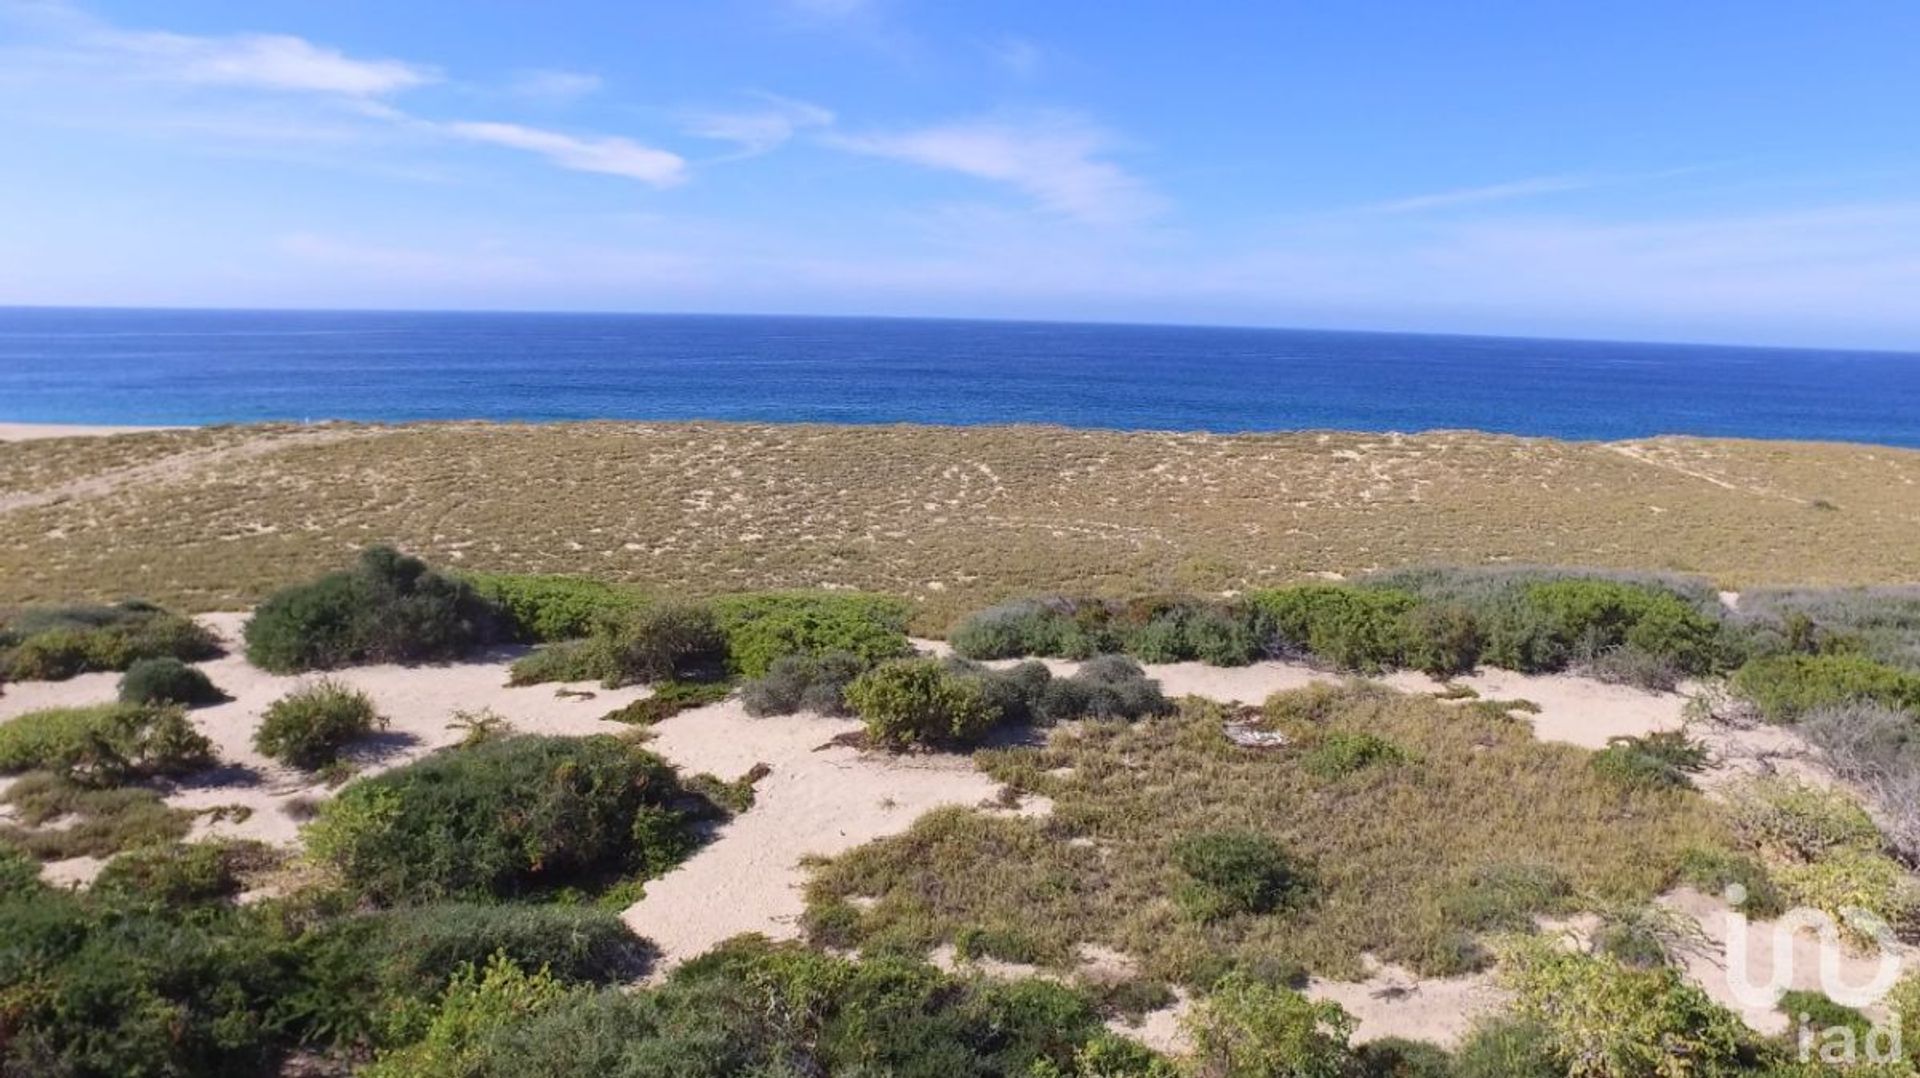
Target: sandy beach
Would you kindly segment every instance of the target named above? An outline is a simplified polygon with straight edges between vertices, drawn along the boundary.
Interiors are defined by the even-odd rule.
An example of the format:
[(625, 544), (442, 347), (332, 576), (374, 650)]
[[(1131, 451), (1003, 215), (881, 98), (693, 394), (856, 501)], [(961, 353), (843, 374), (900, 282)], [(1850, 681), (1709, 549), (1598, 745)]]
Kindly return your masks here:
[(0, 422), (0, 442), (16, 442), (79, 437), (98, 437), (166, 430), (185, 429), (178, 426), (118, 426)]

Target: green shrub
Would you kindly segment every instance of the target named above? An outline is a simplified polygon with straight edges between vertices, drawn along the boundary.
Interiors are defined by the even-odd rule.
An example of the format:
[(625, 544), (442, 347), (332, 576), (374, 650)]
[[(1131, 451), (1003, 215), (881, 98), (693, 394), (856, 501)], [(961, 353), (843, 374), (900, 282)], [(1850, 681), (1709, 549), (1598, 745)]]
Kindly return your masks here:
[(1750, 590), (1742, 593), (1739, 609), (1741, 619), (1767, 650), (1815, 654), (1852, 649), (1870, 658), (1909, 670), (1920, 670), (1920, 588), (1909, 586), (1820, 589)]
[(1396, 1037), (1385, 1037), (1355, 1046), (1357, 1078), (1456, 1078), (1452, 1057), (1443, 1049), (1433, 1044)]
[(28, 853), (8, 844), (0, 843), (0, 903), (13, 897), (32, 894), (41, 890), (40, 865)]
[(515, 660), (510, 668), (508, 685), (519, 686), (553, 682), (614, 681), (619, 679), (612, 648), (612, 636), (608, 634), (584, 640), (568, 640), (544, 645)]
[(212, 743), (197, 731), (178, 706), (112, 704), (84, 708), (52, 709), (28, 713), (0, 724), (0, 774), (44, 769), (86, 784), (107, 785), (142, 776), (178, 776), (207, 766), (212, 760)]
[(1442, 907), (1449, 917), (1466, 928), (1476, 931), (1531, 931), (1536, 916), (1563, 911), (1572, 896), (1572, 886), (1560, 870), (1551, 865), (1534, 862), (1498, 862), (1477, 867), (1465, 874), (1444, 897)]
[(264, 843), (236, 840), (153, 845), (118, 855), (104, 866), (92, 885), (93, 894), (123, 902), (147, 903), (165, 907), (180, 907), (232, 899), (242, 891), (246, 877), (274, 864), (280, 855)]
[(835, 653), (853, 655), (869, 665), (913, 654), (905, 630), (910, 610), (907, 602), (886, 596), (824, 591), (820, 592), (779, 592), (728, 596), (715, 600), (714, 608), (725, 635), (730, 669), (741, 677), (758, 678), (768, 673), (776, 661), (787, 656), (818, 656)]
[(1294, 651), (1307, 653), (1341, 668), (1371, 672), (1401, 665), (1405, 653), (1403, 619), (1417, 605), (1413, 595), (1390, 589), (1364, 589), (1334, 585), (1305, 585), (1249, 593), (1247, 600), (1256, 609), (1281, 645)]
[(1314, 1001), (1287, 987), (1262, 983), (1235, 974), (1220, 983), (1196, 1005), (1183, 1023), (1193, 1043), (1192, 1059), (1198, 1073), (1219, 1078), (1347, 1078), (1357, 1065), (1349, 1042), (1354, 1022), (1337, 1003)]
[(1032, 678), (1038, 685), (1036, 713), (1051, 723), (1083, 718), (1102, 720), (1132, 721), (1174, 712), (1174, 705), (1162, 693), (1158, 681), (1148, 678), (1138, 664), (1122, 655), (1102, 655), (1085, 661), (1073, 675), (1063, 678)]
[(831, 716), (843, 716), (852, 712), (845, 698), (845, 688), (870, 665), (857, 655), (845, 652), (831, 652), (822, 655), (794, 654), (776, 659), (764, 675), (749, 682), (743, 688), (743, 703), (749, 714), (757, 716), (781, 715), (804, 711)]
[(1661, 587), (1605, 578), (1561, 578), (1528, 583), (1491, 604), (1483, 615), (1488, 637), (1487, 660), (1497, 665), (1530, 672), (1558, 669), (1573, 661), (1591, 661), (1614, 649), (1630, 647), (1642, 654), (1662, 658), (1684, 672), (1699, 673), (1715, 669), (1721, 660), (1721, 630), (1719, 622), (1687, 599)]
[(1335, 780), (1373, 766), (1391, 765), (1407, 761), (1408, 753), (1393, 742), (1373, 734), (1359, 731), (1330, 731), (1314, 739), (1314, 744), (1301, 756), (1301, 765), (1311, 773), (1325, 780)]
[(1250, 831), (1217, 831), (1188, 835), (1175, 843), (1171, 852), (1173, 863), (1185, 877), (1175, 896), (1189, 915), (1205, 921), (1241, 914), (1266, 914), (1293, 905), (1303, 897), (1309, 886), (1303, 869), (1279, 842), (1264, 834)]
[(1687, 1060), (1688, 1073), (1713, 1074), (1739, 1070), (1749, 1056), (1751, 1036), (1737, 1017), (1719, 1006), (1672, 968), (1634, 969), (1607, 957), (1574, 953), (1546, 940), (1513, 941), (1501, 956), (1500, 977), (1514, 997), (1512, 1016), (1541, 1030), (1546, 1051), (1562, 1068), (1595, 1078), (1650, 1078), (1677, 1073), (1672, 1068), (1674, 1060)]
[(646, 607), (625, 617), (618, 625), (603, 630), (602, 643), (608, 657), (609, 673), (604, 682), (608, 687), (668, 681), (714, 680), (724, 675), (728, 643), (713, 608), (703, 604), (669, 603)]
[(1787, 903), (1822, 910), (1838, 921), (1844, 933), (1857, 940), (1868, 941), (1873, 938), (1873, 925), (1856, 920), (1853, 911), (1863, 911), (1898, 934), (1910, 930), (1920, 909), (1920, 895), (1910, 874), (1895, 860), (1878, 851), (1848, 847), (1830, 850), (1812, 862), (1778, 864), (1771, 872)]
[(1461, 602), (1424, 603), (1409, 610), (1403, 615), (1401, 630), (1403, 640), (1405, 665), (1441, 679), (1471, 672), (1478, 664), (1483, 645), (1480, 625), (1472, 611)]
[(659, 873), (685, 855), (693, 843), (681, 815), (672, 808), (682, 792), (673, 769), (656, 757), (608, 736), (577, 738), (517, 736), (437, 753), (402, 767), (348, 784), (308, 830), (308, 847), (316, 857), (335, 866), (352, 887), (375, 902), (421, 901), (464, 896), (508, 896), (633, 872)]
[(1865, 702), (1920, 715), (1920, 674), (1904, 671), (1858, 655), (1832, 654), (1828, 655), (1781, 655), (1750, 660), (1732, 675), (1729, 687), (1735, 695), (1751, 703), (1768, 722), (1792, 723), (1818, 709)]
[(1477, 1025), (1455, 1052), (1453, 1078), (1567, 1078), (1568, 1069), (1554, 1058), (1549, 1032), (1538, 1024), (1506, 1018), (1496, 1018)]
[(544, 968), (530, 975), (503, 955), (495, 955), (480, 969), (470, 964), (455, 973), (430, 1016), (423, 1019), (417, 1040), (383, 1054), (361, 1073), (371, 1078), (435, 1078), (471, 1074), (480, 1062), (480, 1053), (487, 1039), (507, 1027), (552, 1008), (567, 997), (569, 991)]
[(1848, 1030), (1857, 1037), (1864, 1037), (1872, 1027), (1872, 1021), (1859, 1010), (1837, 1003), (1820, 991), (1796, 989), (1782, 993), (1776, 1008), (1788, 1017), (1795, 1027), (1816, 1031), (1837, 1028)]
[(1685, 852), (1678, 867), (1681, 881), (1711, 895), (1726, 896), (1731, 888), (1738, 887), (1743, 900), (1733, 904), (1751, 917), (1774, 918), (1785, 911), (1785, 902), (1764, 866), (1756, 859), (1730, 850), (1708, 847), (1696, 847)]
[(0, 680), (60, 680), (88, 671), (119, 671), (142, 659), (168, 657), (191, 662), (212, 658), (221, 653), (215, 634), (184, 616), (173, 614), (143, 602), (134, 600), (110, 606), (76, 606), (29, 608), (0, 623)]
[(1736, 834), (1748, 845), (1760, 852), (1795, 861), (1813, 861), (1837, 849), (1879, 850), (1881, 837), (1870, 816), (1845, 794), (1786, 777), (1767, 777), (1751, 780), (1729, 791), (1729, 820)]
[(635, 589), (584, 577), (541, 574), (481, 573), (461, 574), (479, 596), (502, 610), (512, 637), (525, 642), (561, 642), (589, 637), (606, 624), (618, 621), (643, 607), (648, 600)]
[(225, 698), (203, 671), (169, 656), (138, 660), (128, 667), (119, 684), (118, 693), (121, 702), (131, 704), (177, 704), (189, 706), (216, 703)]
[(724, 701), (731, 693), (731, 687), (727, 684), (669, 681), (654, 684), (650, 695), (604, 715), (603, 720), (643, 726), (651, 726), (686, 710)]
[(454, 660), (505, 635), (501, 610), (480, 596), (468, 582), (430, 570), (424, 562), (378, 545), (364, 550), (355, 566), (273, 594), (258, 606), (244, 629), (247, 659), (256, 666), (277, 673), (292, 673), (379, 662), (415, 663)]
[[(0, 822), (0, 844), (15, 847), (37, 858), (50, 861), (79, 857), (106, 858), (125, 850), (178, 841), (187, 835), (196, 813), (169, 807), (158, 792), (146, 787), (88, 786), (49, 771), (34, 771), (17, 777), (0, 798), (14, 809), (17, 823)], [(44, 826), (57, 820), (61, 826)]]
[(1121, 642), (1126, 652), (1147, 663), (1170, 663), (1197, 660), (1220, 666), (1243, 666), (1261, 657), (1265, 644), (1251, 608), (1172, 599), (1142, 626), (1124, 634)]
[(1675, 659), (1630, 645), (1624, 645), (1607, 649), (1579, 663), (1579, 672), (1600, 681), (1630, 686), (1653, 692), (1675, 691), (1688, 673)]
[(969, 616), (949, 632), (948, 641), (958, 656), (978, 661), (1035, 656), (1079, 658), (1121, 650), (1119, 638), (1105, 629), (1108, 613), (1103, 604), (1065, 599), (1023, 599), (984, 610)]
[(859, 676), (845, 688), (845, 699), (864, 723), (874, 743), (895, 748), (940, 745), (964, 745), (976, 742), (1000, 721), (1000, 712), (989, 702), (979, 679), (953, 673), (936, 659), (906, 659), (884, 663)]
[(1609, 739), (1607, 747), (1592, 756), (1591, 765), (1597, 773), (1628, 787), (1653, 788), (1683, 788), (1692, 786), (1691, 776), (1703, 770), (1709, 761), (1705, 746), (1682, 731), (1661, 731), (1642, 736), (1617, 736)]
[(299, 687), (268, 706), (254, 737), (254, 746), (261, 753), (292, 766), (310, 770), (332, 764), (346, 745), (387, 725), (385, 717), (378, 715), (368, 695), (337, 680), (324, 679)]

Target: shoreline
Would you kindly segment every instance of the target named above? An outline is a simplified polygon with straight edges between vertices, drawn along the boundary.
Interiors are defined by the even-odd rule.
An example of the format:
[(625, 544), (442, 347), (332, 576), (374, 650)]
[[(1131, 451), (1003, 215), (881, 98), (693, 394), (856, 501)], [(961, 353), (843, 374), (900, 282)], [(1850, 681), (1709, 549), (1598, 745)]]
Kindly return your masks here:
[(107, 437), (116, 435), (187, 429), (182, 426), (99, 425), (8, 422), (0, 422), (0, 442), (16, 442), (75, 437)]

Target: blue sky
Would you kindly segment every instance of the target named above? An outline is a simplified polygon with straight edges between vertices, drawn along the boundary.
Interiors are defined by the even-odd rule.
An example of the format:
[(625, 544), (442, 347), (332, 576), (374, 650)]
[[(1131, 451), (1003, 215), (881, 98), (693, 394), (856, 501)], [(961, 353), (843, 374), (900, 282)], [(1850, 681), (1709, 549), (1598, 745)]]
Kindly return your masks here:
[(0, 304), (556, 309), (879, 314), (1195, 322), (1920, 348), (1920, 3), (1883, 2), (1265, 2), (709, 0), (698, 2), (452, 0), (133, 3), (0, 0)]

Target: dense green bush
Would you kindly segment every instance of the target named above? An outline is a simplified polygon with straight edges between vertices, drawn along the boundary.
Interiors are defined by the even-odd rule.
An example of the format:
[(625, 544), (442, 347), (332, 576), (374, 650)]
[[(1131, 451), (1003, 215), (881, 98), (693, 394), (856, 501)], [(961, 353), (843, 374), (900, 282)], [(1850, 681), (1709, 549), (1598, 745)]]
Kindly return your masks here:
[(1122, 650), (1121, 640), (1105, 626), (1109, 613), (1099, 601), (1079, 601), (1059, 598), (1018, 600), (975, 613), (950, 630), (947, 640), (958, 656), (978, 660), (1040, 656), (1082, 659), (1101, 653)]
[(454, 660), (505, 635), (503, 613), (465, 581), (433, 571), (419, 560), (378, 545), (364, 550), (355, 566), (273, 594), (259, 605), (245, 627), (246, 657), (257, 667), (279, 673), (294, 673), (366, 663), (391, 662), (410, 663)]
[(1707, 672), (1721, 663), (1721, 624), (1689, 601), (1669, 591), (1645, 585), (1600, 578), (1568, 578), (1529, 583), (1487, 612), (1487, 662), (1527, 672), (1556, 670), (1570, 663), (1591, 661), (1613, 649), (1630, 647), (1645, 655), (1661, 657), (1685, 672)]
[(1920, 587), (1911, 586), (1819, 589), (1750, 590), (1741, 594), (1739, 617), (1764, 650), (1808, 653), (1857, 652), (1875, 660), (1906, 669), (1920, 671)]
[(1462, 1042), (1454, 1055), (1452, 1078), (1567, 1078), (1568, 1069), (1555, 1059), (1548, 1031), (1539, 1024), (1501, 1017), (1480, 1023)]
[(514, 661), (510, 667), (509, 685), (518, 686), (554, 682), (596, 681), (605, 683), (619, 680), (614, 657), (613, 634), (609, 632), (586, 639), (561, 641), (541, 646)]
[(1085, 1077), (1171, 1076), (1170, 1070), (1151, 1053), (1114, 1041), (1090, 1003), (1068, 987), (1039, 980), (1009, 982), (956, 978), (917, 961), (885, 957), (856, 961), (745, 936), (679, 968), (659, 987), (647, 990), (575, 992), (525, 1018), (497, 1024), (470, 1044), (474, 1078), (520, 1078), (532, 1074), (589, 1074), (612, 1078), (727, 1078), (742, 1075), (887, 1075), (893, 1078)]
[(756, 678), (767, 674), (777, 660), (787, 656), (818, 656), (833, 653), (852, 654), (869, 665), (912, 654), (905, 630), (910, 610), (906, 602), (890, 597), (855, 593), (819, 591), (762, 593), (726, 596), (715, 600), (713, 605), (725, 635), (731, 671), (743, 677)]
[(0, 843), (0, 902), (14, 896), (36, 893), (42, 887), (39, 863), (28, 853), (5, 843)]
[(1236, 974), (1222, 981), (1194, 1007), (1183, 1023), (1193, 1043), (1193, 1063), (1196, 1073), (1214, 1078), (1348, 1078), (1357, 1070), (1357, 1060), (1349, 1043), (1353, 1028), (1353, 1019), (1336, 1003), (1315, 1001), (1290, 988), (1266, 983)]
[(316, 769), (335, 762), (344, 746), (386, 726), (388, 720), (377, 713), (368, 695), (338, 680), (322, 679), (293, 690), (267, 707), (253, 740), (255, 748), (263, 754), (294, 767)]
[(606, 649), (608, 672), (604, 679), (608, 687), (668, 681), (712, 680), (724, 677), (728, 642), (713, 608), (707, 604), (665, 603), (640, 609), (602, 632), (601, 645)]
[(71, 606), (28, 608), (0, 620), (0, 680), (60, 680), (88, 671), (119, 671), (142, 659), (168, 657), (190, 662), (216, 657), (221, 651), (213, 633), (189, 619), (135, 599), (111, 606)]
[(325, 807), (307, 835), (311, 853), (336, 867), (351, 886), (375, 902), (390, 903), (472, 896), (507, 896), (637, 872), (658, 873), (685, 855), (693, 845), (685, 819), (674, 807), (682, 792), (673, 769), (658, 758), (609, 736), (574, 738), (517, 736), (437, 753), (394, 770), (350, 783)]
[(845, 688), (870, 665), (857, 655), (845, 652), (831, 652), (822, 655), (799, 654), (783, 656), (773, 662), (766, 674), (749, 682), (743, 689), (743, 702), (749, 714), (757, 716), (790, 714), (803, 711), (833, 716), (849, 715), (852, 711), (845, 698)]
[(1303, 585), (1252, 592), (1247, 598), (1285, 649), (1310, 654), (1345, 669), (1375, 671), (1400, 665), (1405, 655), (1403, 621), (1417, 603), (1411, 594), (1388, 588), (1363, 589), (1336, 585)]
[(846, 701), (865, 724), (870, 738), (877, 744), (895, 748), (970, 744), (980, 739), (1001, 720), (1001, 712), (989, 701), (979, 678), (953, 672), (936, 659), (903, 659), (885, 663), (860, 675), (845, 688)]
[(1371, 767), (1405, 762), (1409, 757), (1406, 751), (1388, 739), (1367, 732), (1335, 730), (1317, 736), (1301, 757), (1301, 766), (1313, 774), (1325, 780), (1338, 779)]
[(478, 595), (503, 611), (511, 636), (525, 642), (553, 642), (579, 639), (591, 636), (603, 626), (618, 621), (643, 607), (648, 599), (636, 589), (585, 577), (539, 574), (469, 573), (462, 575)]
[(159, 657), (139, 660), (130, 665), (120, 681), (118, 691), (120, 702), (130, 704), (177, 704), (191, 706), (215, 703), (226, 699), (203, 671), (171, 657)]
[(1215, 831), (1189, 835), (1176, 842), (1171, 851), (1173, 864), (1185, 876), (1175, 896), (1188, 915), (1204, 921), (1242, 914), (1267, 914), (1301, 901), (1309, 887), (1306, 874), (1293, 856), (1275, 839), (1262, 833), (1249, 831)]
[(1406, 612), (1402, 620), (1404, 664), (1439, 679), (1471, 672), (1479, 662), (1483, 646), (1481, 626), (1469, 607), (1457, 602), (1422, 603)]
[(1729, 680), (1732, 693), (1752, 704), (1768, 722), (1793, 723), (1816, 709), (1856, 703), (1871, 703), (1920, 715), (1920, 676), (1858, 655), (1842, 654), (1807, 655), (1789, 654), (1754, 659), (1741, 666)]
[(1253, 612), (1245, 607), (1172, 600), (1150, 616), (1145, 624), (1121, 636), (1122, 649), (1146, 663), (1168, 663), (1197, 660), (1220, 666), (1237, 666), (1249, 664), (1262, 656), (1266, 645)]
[(1708, 761), (1708, 753), (1704, 746), (1681, 731), (1663, 731), (1641, 736), (1617, 736), (1609, 739), (1607, 747), (1591, 757), (1591, 765), (1596, 772), (1624, 786), (1643, 788), (1678, 788), (1691, 786), (1691, 776), (1704, 769)]
[(112, 784), (136, 777), (159, 775), (178, 776), (207, 766), (212, 760), (212, 743), (197, 731), (178, 706), (110, 704), (83, 708), (51, 709), (28, 713), (0, 724), (0, 774), (44, 769), (85, 784)]
[(274, 864), (280, 855), (264, 843), (237, 840), (173, 843), (145, 847), (119, 855), (106, 864), (92, 885), (94, 895), (119, 901), (178, 907), (222, 901), (239, 895), (247, 876)]

